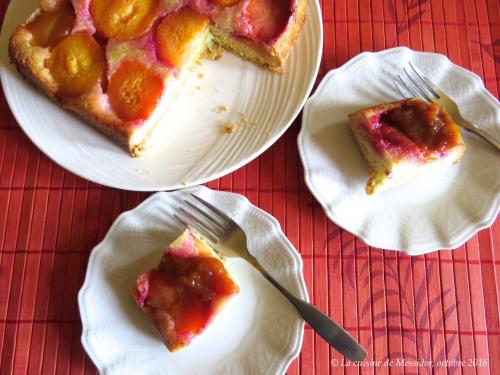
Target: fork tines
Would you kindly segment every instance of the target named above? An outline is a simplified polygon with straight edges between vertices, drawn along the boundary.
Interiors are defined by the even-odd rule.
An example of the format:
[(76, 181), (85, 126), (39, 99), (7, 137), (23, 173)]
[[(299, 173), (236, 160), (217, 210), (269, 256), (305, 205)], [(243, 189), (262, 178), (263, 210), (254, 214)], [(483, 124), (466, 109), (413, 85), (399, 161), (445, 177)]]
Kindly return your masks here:
[(415, 68), (413, 64), (409, 61), (409, 66), (411, 69), (412, 75), (404, 66), (403, 69), (405, 80), (400, 74), (396, 75), (398, 79), (393, 81), (397, 88), (404, 97), (421, 97), (430, 102), (434, 102), (435, 100), (440, 98), (440, 96), (436, 89), (435, 85), (427, 78)]
[(174, 214), (174, 217), (182, 224), (192, 228), (212, 243), (217, 243), (232, 226), (232, 220), (224, 213), (210, 203), (192, 193), (191, 196), (201, 203), (202, 207), (197, 206), (192, 202), (186, 199), (184, 201), (186, 207), (178, 207), (178, 213)]

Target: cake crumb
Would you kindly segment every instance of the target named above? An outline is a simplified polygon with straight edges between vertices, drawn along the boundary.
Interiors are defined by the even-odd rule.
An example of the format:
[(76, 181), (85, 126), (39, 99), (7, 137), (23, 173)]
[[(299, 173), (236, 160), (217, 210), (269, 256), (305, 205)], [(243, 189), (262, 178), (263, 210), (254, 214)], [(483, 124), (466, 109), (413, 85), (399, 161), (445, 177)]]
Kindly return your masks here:
[(187, 186), (188, 185), (187, 181), (181, 181), (181, 185), (183, 186)]
[(211, 60), (217, 60), (221, 58), (225, 51), (220, 45), (216, 44), (213, 44), (207, 48), (203, 54), (203, 57), (208, 59)]
[(245, 113), (241, 112), (238, 115), (238, 124), (239, 124), (250, 130), (253, 130), (257, 128), (257, 122), (248, 118), (248, 117)]
[(196, 88), (196, 90), (201, 90), (201, 86), (199, 85), (197, 85)]
[(230, 123), (224, 126), (224, 134), (229, 135), (233, 134), (236, 130), (237, 129), (237, 125), (233, 123)]
[(228, 112), (229, 108), (224, 105), (220, 105), (216, 107), (211, 111), (218, 114), (220, 114)]
[(205, 76), (206, 75), (202, 72), (201, 72), (199, 73), (198, 74), (198, 78), (203, 79)]

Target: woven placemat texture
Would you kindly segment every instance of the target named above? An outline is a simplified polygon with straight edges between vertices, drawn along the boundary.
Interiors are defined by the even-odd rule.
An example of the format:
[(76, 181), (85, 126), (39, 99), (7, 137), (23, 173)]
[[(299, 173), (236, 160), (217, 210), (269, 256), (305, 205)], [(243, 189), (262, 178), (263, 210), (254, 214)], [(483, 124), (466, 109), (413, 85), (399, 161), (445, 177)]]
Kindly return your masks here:
[[(460, 248), (411, 258), (403, 254), (369, 247), (328, 220), (305, 186), (296, 144), (300, 121), (300, 116), (281, 139), (260, 157), (232, 174), (207, 184), (211, 188), (240, 193), (277, 218), (289, 239), (302, 254), (306, 281), (312, 301), (349, 330), (369, 351), (369, 358), (383, 364), (366, 363), (362, 366), (350, 366), (306, 326), (302, 353), (288, 370), (289, 374), (369, 373), (412, 374), (420, 373), (489, 374), (500, 370), (500, 221), (476, 235)], [(64, 170), (44, 156), (26, 137), (12, 115), (2, 92), (0, 98), (0, 374), (91, 374), (97, 371), (80, 344), (81, 325), (77, 307), (77, 293), (82, 284), (90, 251), (104, 236), (116, 217), (144, 200), (149, 194), (114, 190), (85, 181)], [(375, 51), (397, 46), (446, 54), (453, 62), (476, 73), (483, 79), (488, 90), (497, 98), (500, 90), (500, 3), (495, 0), (325, 0), (321, 2), (324, 22), (324, 52), (318, 81), (331, 69), (339, 66), (362, 51)], [(408, 361), (457, 361), (457, 366), (427, 366), (422, 362), (409, 366), (397, 365), (402, 358)], [(4, 16), (9, 0), (0, 2), (0, 18)], [(387, 359), (394, 361), (392, 366), (384, 365)]]

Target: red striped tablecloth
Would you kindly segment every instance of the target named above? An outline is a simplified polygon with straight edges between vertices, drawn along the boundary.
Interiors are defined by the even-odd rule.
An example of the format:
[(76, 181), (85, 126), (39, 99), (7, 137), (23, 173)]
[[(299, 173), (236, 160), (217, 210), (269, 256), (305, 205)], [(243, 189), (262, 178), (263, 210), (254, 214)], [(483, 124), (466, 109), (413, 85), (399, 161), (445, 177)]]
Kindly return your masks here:
[[(289, 368), (289, 374), (368, 373), (415, 374), (448, 373), (477, 374), (500, 373), (500, 221), (482, 231), (460, 248), (412, 258), (398, 253), (369, 247), (328, 220), (305, 186), (296, 144), (300, 117), (280, 140), (259, 158), (234, 173), (207, 184), (210, 188), (241, 193), (279, 220), (286, 234), (303, 256), (306, 282), (313, 302), (347, 328), (369, 351), (369, 359), (381, 362), (349, 367), (307, 326), (301, 355)], [(26, 137), (12, 116), (2, 92), (0, 96), (0, 370), (1, 374), (96, 373), (95, 368), (80, 344), (81, 326), (75, 298), (82, 283), (90, 250), (102, 239), (117, 215), (143, 201), (149, 194), (116, 190), (85, 181), (59, 167), (42, 154)], [(396, 46), (408, 46), (416, 50), (439, 52), (482, 77), (488, 90), (498, 98), (500, 73), (500, 5), (498, 0), (322, 0), (325, 37), (323, 56), (318, 82), (328, 70), (339, 66), (362, 51), (374, 51)], [(0, 13), (2, 20), (10, 0), (0, 0)], [(418, 362), (418, 366), (402, 366), (400, 358)], [(457, 366), (439, 366), (439, 361), (446, 359)]]

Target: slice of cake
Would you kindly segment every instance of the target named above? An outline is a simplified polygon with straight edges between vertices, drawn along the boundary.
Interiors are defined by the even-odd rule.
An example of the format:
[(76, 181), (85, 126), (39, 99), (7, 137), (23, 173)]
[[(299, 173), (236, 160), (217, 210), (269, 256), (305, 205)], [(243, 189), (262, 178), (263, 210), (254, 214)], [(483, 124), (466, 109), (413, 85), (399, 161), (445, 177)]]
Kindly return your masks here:
[(169, 351), (175, 351), (189, 344), (197, 335), (201, 334), (228, 300), (239, 292), (239, 288), (226, 270), (222, 261), (214, 251), (192, 231), (187, 229), (184, 233), (165, 249), (162, 259), (157, 267), (139, 276), (135, 285), (132, 290), (132, 294), (137, 304), (152, 320), (160, 332)]
[(423, 173), (435, 172), (454, 163), (459, 162), (465, 150), (465, 145), (462, 139), (459, 127), (441, 106), (418, 99), (406, 99), (363, 109), (349, 115), (351, 129), (358, 144), (371, 169), (369, 178), (365, 189), (367, 194), (371, 194), (389, 182), (399, 182), (417, 177)]
[(12, 35), (9, 45), (9, 55), (22, 74), (54, 100), (126, 147), (132, 156), (140, 155), (153, 128), (164, 118), (167, 105), (176, 99), (185, 76), (189, 76), (189, 67), (201, 57), (214, 54), (209, 52), (220, 46), (235, 52), (240, 56), (273, 71), (281, 72), (305, 21), (307, 0), (40, 0), (40, 7)]

